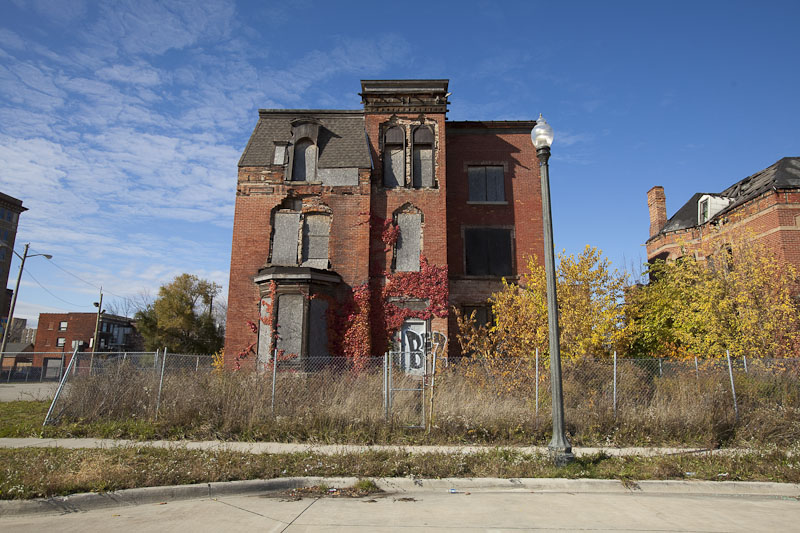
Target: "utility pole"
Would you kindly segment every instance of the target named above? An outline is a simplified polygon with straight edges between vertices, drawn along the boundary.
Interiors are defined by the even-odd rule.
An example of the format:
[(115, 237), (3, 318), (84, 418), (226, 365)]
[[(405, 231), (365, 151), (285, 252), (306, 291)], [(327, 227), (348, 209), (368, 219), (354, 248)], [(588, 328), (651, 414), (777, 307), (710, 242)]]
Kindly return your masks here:
[(52, 255), (48, 254), (28, 254), (30, 243), (25, 244), (23, 254), (21, 256), (8, 245), (0, 242), (0, 246), (9, 248), (13, 254), (20, 258), (21, 261), (13, 295), (5, 328), (0, 346), (0, 368), (1, 368), (3, 356), (6, 350), (9, 335), (9, 331), (11, 327), (21, 279), (26, 259), (29, 257), (42, 256), (48, 259), (52, 259)]
[(100, 294), (99, 303), (94, 301), (94, 304), (97, 308), (96, 322), (94, 334), (92, 344), (92, 353), (90, 361), (90, 376), (93, 368), (94, 355), (97, 351), (98, 343), (99, 323), (102, 312), (103, 312), (102, 307), (103, 298), (102, 287), (100, 289)]

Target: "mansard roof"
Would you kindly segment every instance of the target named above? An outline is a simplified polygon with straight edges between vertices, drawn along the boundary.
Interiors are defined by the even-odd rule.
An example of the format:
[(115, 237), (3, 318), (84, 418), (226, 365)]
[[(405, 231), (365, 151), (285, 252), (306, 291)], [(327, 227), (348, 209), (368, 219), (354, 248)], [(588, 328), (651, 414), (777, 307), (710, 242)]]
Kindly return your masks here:
[(287, 109), (260, 109), (258, 122), (239, 161), (239, 166), (267, 166), (272, 164), (276, 143), (288, 143), (292, 137), (292, 121), (301, 118), (314, 118), (321, 124), (318, 140), (318, 164), (320, 168), (371, 168), (370, 154), (366, 136), (363, 111), (357, 110), (309, 110)]

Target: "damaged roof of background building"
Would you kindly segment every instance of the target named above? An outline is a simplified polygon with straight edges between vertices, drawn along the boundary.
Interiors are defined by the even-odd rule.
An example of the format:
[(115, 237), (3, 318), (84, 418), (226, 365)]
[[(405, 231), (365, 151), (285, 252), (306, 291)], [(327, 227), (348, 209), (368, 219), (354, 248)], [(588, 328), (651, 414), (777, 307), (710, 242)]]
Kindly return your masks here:
[(733, 199), (732, 203), (714, 215), (709, 221), (717, 219), (743, 204), (770, 190), (789, 189), (800, 189), (800, 157), (784, 157), (772, 165), (743, 179), (719, 193), (695, 193), (667, 222), (657, 235), (698, 226), (698, 201), (702, 196), (708, 195)]

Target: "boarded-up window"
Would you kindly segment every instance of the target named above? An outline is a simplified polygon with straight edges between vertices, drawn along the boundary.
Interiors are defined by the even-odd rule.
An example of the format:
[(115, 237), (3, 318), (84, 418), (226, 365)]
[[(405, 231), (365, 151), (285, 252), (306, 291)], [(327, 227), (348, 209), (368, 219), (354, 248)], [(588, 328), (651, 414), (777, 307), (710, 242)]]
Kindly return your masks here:
[(290, 266), (297, 266), (297, 256), (298, 240), (300, 228), (300, 213), (294, 212), (276, 212), (274, 218), (274, 227), (272, 247), (272, 258), (271, 263), (275, 265)]
[(286, 157), (286, 144), (275, 144), (274, 149), (273, 164), (278, 165), (284, 165)]
[(303, 227), (302, 260), (302, 265), (315, 268), (328, 269), (328, 249), (330, 225), (330, 217), (326, 215), (306, 215)]
[(395, 271), (419, 271), (420, 266), (421, 214), (410, 214), (402, 213), (397, 216), (398, 227), (400, 231), (396, 244), (395, 267)]
[(308, 139), (303, 139), (295, 146), (293, 163), (292, 168), (292, 181), (313, 181), (316, 176), (316, 146)]
[(399, 127), (393, 127), (386, 131), (384, 142), (384, 174), (383, 181), (384, 187), (391, 188), (404, 185), (405, 181), (405, 138), (403, 130)]
[[(309, 351), (308, 355), (313, 358), (320, 357), (326, 357), (329, 355), (328, 346), (327, 319), (328, 302), (319, 298), (315, 298), (310, 301), (309, 334)], [(314, 363), (320, 361), (312, 361), (312, 367)]]
[(433, 160), (433, 134), (429, 127), (421, 127), (415, 130), (413, 140), (413, 186), (416, 188), (429, 187), (433, 187), (434, 183)]
[(284, 350), (287, 355), (294, 354), (300, 355), (302, 348), (303, 314), (304, 296), (300, 294), (283, 294), (278, 297), (278, 324), (277, 335), (278, 333), (277, 346), (278, 350)]
[(499, 228), (468, 228), (464, 229), (466, 274), (478, 276), (507, 276), (512, 274), (512, 253), (511, 230)]
[(270, 312), (272, 300), (268, 297), (264, 297), (260, 302), (259, 308), (261, 321), (260, 319), (258, 323), (259, 331), (258, 335), (257, 358), (258, 364), (257, 369), (262, 371), (267, 369), (266, 365), (272, 360), (273, 354), (270, 353), (270, 347), (272, 336), (271, 319)]
[(500, 202), (505, 201), (504, 186), (504, 172), (502, 166), (468, 166), (469, 196), (469, 201), (480, 202)]

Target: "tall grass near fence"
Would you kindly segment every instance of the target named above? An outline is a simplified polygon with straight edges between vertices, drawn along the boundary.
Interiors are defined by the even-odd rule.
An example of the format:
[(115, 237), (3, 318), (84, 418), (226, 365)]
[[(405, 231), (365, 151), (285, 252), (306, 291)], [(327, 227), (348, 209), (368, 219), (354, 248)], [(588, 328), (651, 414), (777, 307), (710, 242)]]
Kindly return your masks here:
[[(549, 371), (528, 360), (466, 360), (437, 368), (435, 387), (430, 387), (432, 375), (426, 375), (424, 398), (412, 388), (424, 378), (396, 371), (391, 406), (387, 409), (383, 358), (377, 358), (359, 370), (327, 360), (314, 371), (298, 371), (296, 367), (278, 368), (274, 374), (246, 372), (202, 372), (179, 366), (161, 376), (149, 366), (138, 367), (127, 362), (98, 374), (73, 375), (56, 411), (57, 422), (78, 432), (82, 426), (89, 435), (94, 427), (115, 428), (117, 436), (174, 437), (368, 443), (438, 443), (547, 444), (550, 437)], [(620, 359), (616, 371), (609, 361), (581, 360), (564, 364), (563, 384), (567, 430), (573, 445), (679, 445), (702, 446), (766, 444), (786, 445), (800, 440), (800, 387), (797, 361), (785, 360), (768, 364), (752, 361), (747, 373), (739, 366), (732, 372), (738, 399), (738, 420), (734, 411), (728, 369), (715, 363)], [(429, 429), (408, 428), (418, 423), (424, 407)], [(156, 391), (161, 383), (160, 402)]]

